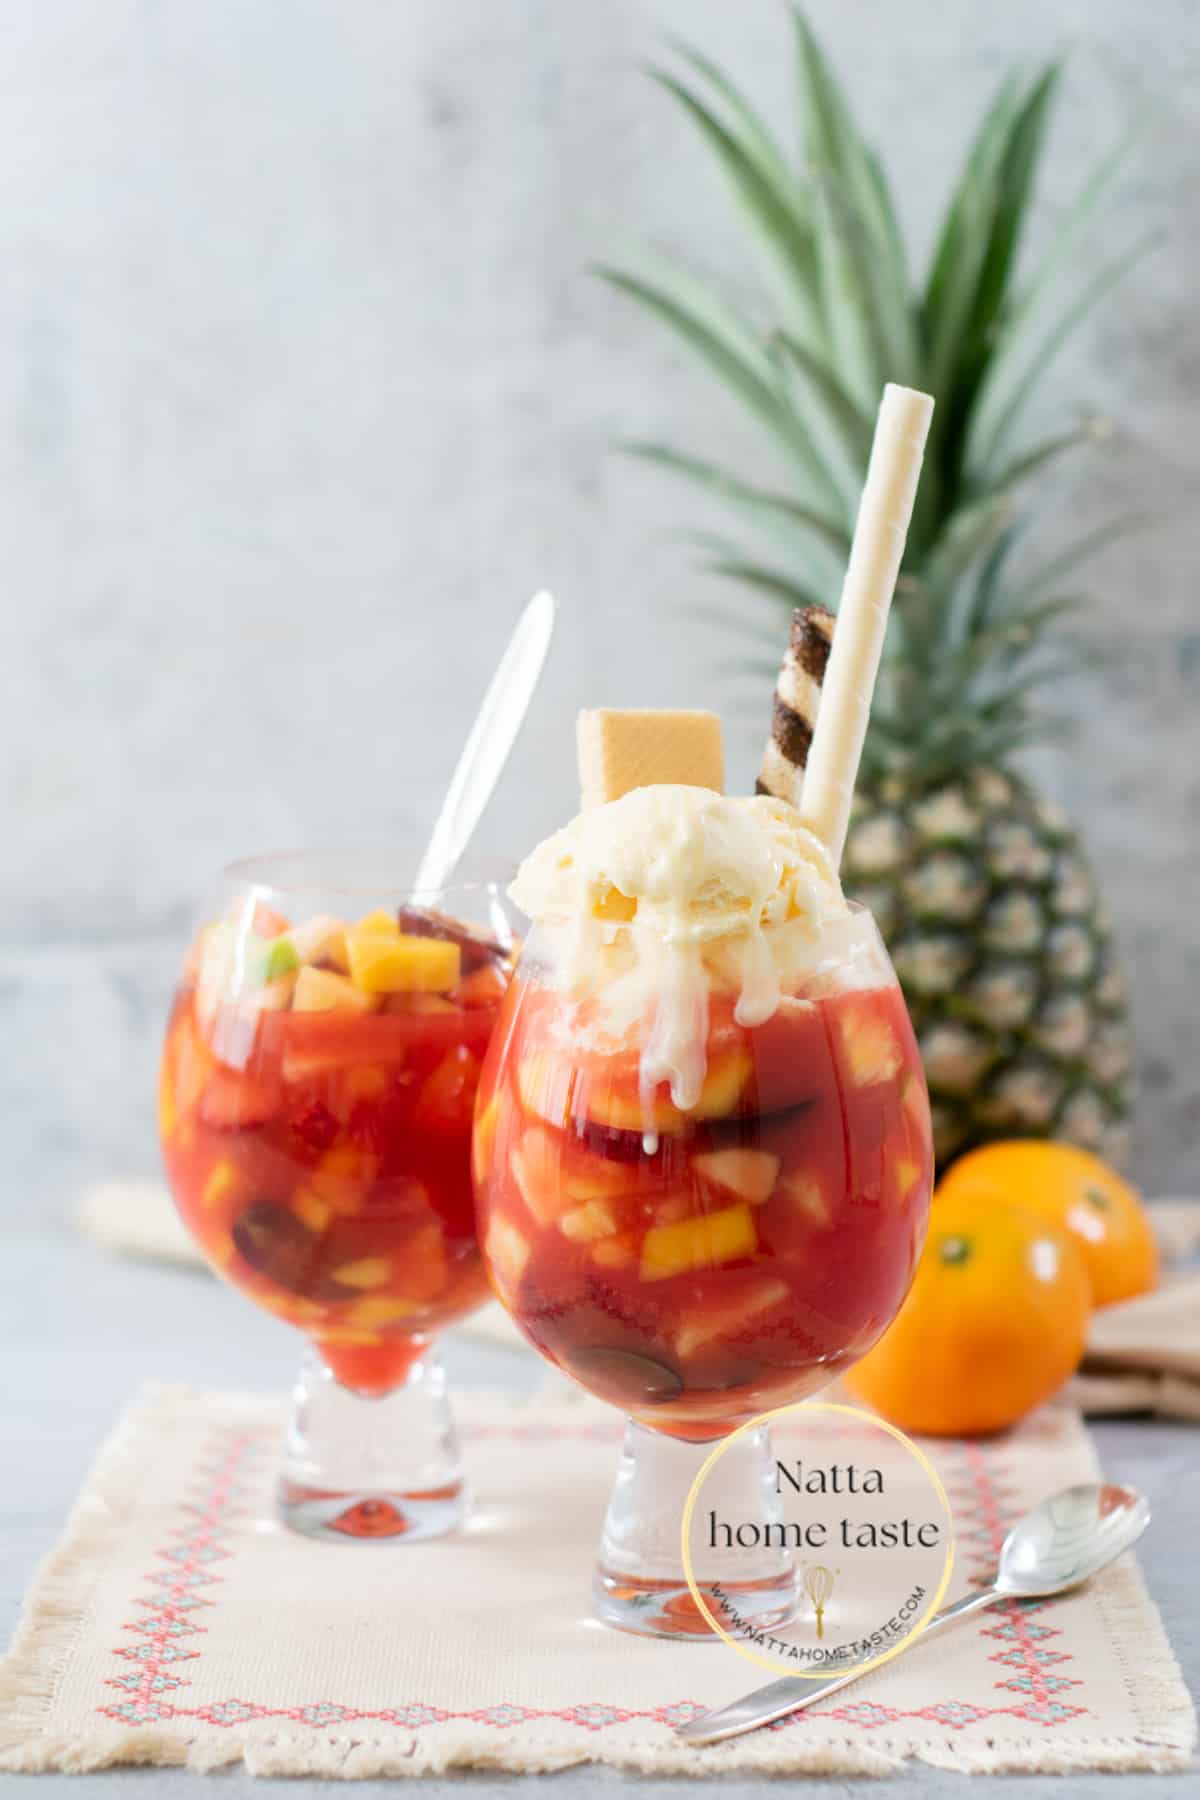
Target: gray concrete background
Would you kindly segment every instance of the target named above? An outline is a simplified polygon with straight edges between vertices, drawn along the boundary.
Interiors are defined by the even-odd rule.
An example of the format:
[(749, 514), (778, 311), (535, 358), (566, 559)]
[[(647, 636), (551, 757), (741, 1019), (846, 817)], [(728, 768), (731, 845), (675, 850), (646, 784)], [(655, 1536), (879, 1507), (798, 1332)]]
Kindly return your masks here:
[[(492, 847), (521, 849), (574, 808), (570, 721), (581, 703), (709, 703), (726, 712), (733, 779), (750, 782), (768, 689), (728, 667), (769, 620), (760, 603), (699, 579), (665, 529), (697, 515), (688, 495), (605, 452), (616, 435), (660, 432), (696, 449), (748, 449), (713, 388), (641, 317), (587, 276), (585, 264), (649, 242), (750, 291), (736, 226), (696, 142), (637, 70), (670, 30), (685, 30), (786, 118), (787, 26), (776, 0), (349, 0), (10, 0), (0, 11), (0, 542), (3, 546), (0, 952), (11, 1209), (21, 1230), (58, 1216), (86, 1175), (154, 1167), (148, 1094), (170, 978), (200, 885), (232, 854), (305, 842), (416, 843), (517, 604), (540, 582), (563, 598), (562, 631), (535, 715), (485, 829)], [(1092, 637), (1120, 652), (1114, 670), (1066, 696), (1082, 727), (1074, 746), (1040, 758), (1045, 781), (1087, 827), (1133, 969), (1144, 1089), (1138, 1171), (1150, 1189), (1193, 1189), (1200, 1116), (1198, 977), (1200, 625), (1195, 607), (1198, 336), (1196, 327), (1199, 27), (1195, 0), (908, 0), (813, 0), (812, 13), (887, 154), (919, 247), (972, 121), (1008, 59), (1074, 48), (1038, 229), (1046, 236), (1095, 159), (1147, 101), (1150, 122), (1092, 256), (1157, 225), (1163, 244), (1080, 337), (1046, 397), (1111, 414), (1116, 440), (1056, 486), (1048, 532), (1150, 506), (1163, 522), (1094, 567)], [(692, 611), (719, 599), (725, 628)]]

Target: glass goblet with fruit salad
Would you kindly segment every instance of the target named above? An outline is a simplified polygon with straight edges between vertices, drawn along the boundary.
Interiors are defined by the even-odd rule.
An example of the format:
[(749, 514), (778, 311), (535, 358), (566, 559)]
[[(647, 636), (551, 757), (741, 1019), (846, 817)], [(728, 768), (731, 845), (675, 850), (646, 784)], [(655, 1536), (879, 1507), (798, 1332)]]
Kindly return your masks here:
[[(789, 804), (769, 798), (732, 799), (695, 786), (643, 787), (584, 813), (526, 860), (511, 893), (536, 922), (501, 1013), (479, 1089), (474, 1148), (481, 1238), (497, 1295), (540, 1354), (631, 1419), (594, 1576), (595, 1610), (610, 1624), (667, 1637), (704, 1631), (681, 1571), (680, 1532), (686, 1494), (713, 1441), (770, 1409), (812, 1394), (871, 1347), (901, 1307), (926, 1231), (932, 1172), (929, 1106), (917, 1048), (895, 977), (870, 915), (844, 902), (832, 861)], [(714, 1553), (697, 1582), (720, 1581), (744, 1620), (763, 1627), (789, 1616), (795, 1601), (793, 1568), (784, 1551)], [(722, 1492), (704, 1499), (735, 1520), (769, 1520), (774, 1482), (765, 1429), (746, 1434), (717, 1464)]]
[(232, 866), (189, 951), (169, 1022), (159, 1086), (159, 1123), (168, 1176), (181, 1216), (215, 1270), (255, 1301), (306, 1334), (311, 1344), (296, 1392), (278, 1498), (286, 1524), (310, 1534), (412, 1540), (450, 1530), (463, 1514), (463, 1481), (434, 1336), (488, 1298), (475, 1235), (470, 1170), (471, 1117), (481, 1065), (509, 978), (513, 941), (499, 886), (485, 872), (434, 895), (413, 895), (377, 860), (332, 854), (269, 857)]

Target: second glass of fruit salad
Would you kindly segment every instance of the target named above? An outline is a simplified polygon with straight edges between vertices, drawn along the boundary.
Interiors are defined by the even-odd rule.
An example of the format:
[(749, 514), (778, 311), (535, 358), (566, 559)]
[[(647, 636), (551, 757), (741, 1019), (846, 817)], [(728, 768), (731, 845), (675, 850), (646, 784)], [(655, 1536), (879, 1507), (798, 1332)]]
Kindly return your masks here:
[[(910, 1284), (926, 1231), (932, 1172), (929, 1107), (918, 1052), (897, 982), (869, 913), (846, 904), (828, 857), (788, 804), (767, 798), (729, 799), (696, 787), (649, 787), (586, 812), (527, 859), (511, 893), (536, 922), (503, 1008), (480, 1083), (474, 1145), (481, 1239), (497, 1294), (540, 1354), (631, 1417), (592, 1590), (601, 1619), (654, 1636), (708, 1635), (682, 1576), (680, 1536), (685, 1497), (713, 1442), (770, 1409), (812, 1394), (870, 1348), (895, 1316)], [(702, 1589), (719, 1580), (747, 1625), (777, 1624), (795, 1609), (794, 1571), (786, 1553), (714, 1547), (696, 1576)], [(771, 1522), (776, 1480), (765, 1429), (731, 1447), (703, 1501), (725, 1521)]]
[(434, 1336), (488, 1298), (475, 1232), (470, 1171), (471, 1118), (480, 1069), (510, 974), (513, 941), (499, 883), (488, 871), (471, 872), (444, 893), (415, 895), (376, 857), (301, 854), (262, 858), (230, 867), (190, 948), (170, 1019), (159, 1085), (159, 1124), (168, 1176), (181, 1216), (215, 1270), (257, 1303), (303, 1332), (311, 1344), (296, 1391), (278, 1499), (286, 1524), (316, 1536), (411, 1541), (450, 1530), (463, 1515), (463, 1480)]

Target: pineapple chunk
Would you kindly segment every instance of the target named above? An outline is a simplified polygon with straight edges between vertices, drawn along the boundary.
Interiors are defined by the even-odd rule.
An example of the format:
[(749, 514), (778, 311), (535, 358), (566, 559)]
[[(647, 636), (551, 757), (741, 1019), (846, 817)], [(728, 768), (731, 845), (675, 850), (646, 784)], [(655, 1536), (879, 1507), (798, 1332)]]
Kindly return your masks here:
[(366, 1289), (380, 1287), (386, 1284), (391, 1274), (392, 1263), (390, 1258), (385, 1256), (367, 1256), (339, 1266), (332, 1271), (332, 1278), (340, 1285), (353, 1288)]
[(686, 1316), (674, 1336), (674, 1347), (678, 1358), (687, 1358), (712, 1341), (729, 1336), (786, 1300), (789, 1291), (785, 1283), (769, 1277), (727, 1305), (703, 1307)]
[(618, 1130), (641, 1132), (647, 1129), (660, 1132), (678, 1130), (687, 1119), (709, 1119), (725, 1117), (734, 1113), (753, 1072), (753, 1062), (749, 1052), (735, 1046), (716, 1057), (711, 1062), (695, 1106), (684, 1113), (668, 1098), (655, 1100), (647, 1110), (636, 1093), (627, 1093), (617, 1088), (593, 1088), (588, 1097), (587, 1110), (594, 1121)]
[(786, 1197), (795, 1210), (806, 1216), (813, 1225), (820, 1228), (827, 1227), (832, 1221), (833, 1213), (828, 1197), (820, 1183), (813, 1177), (801, 1171), (794, 1171), (783, 1178), (778, 1185), (778, 1193)]
[(531, 1216), (542, 1226), (552, 1225), (573, 1205), (572, 1197), (562, 1191), (559, 1180), (561, 1159), (558, 1147), (547, 1132), (536, 1126), (526, 1129), (511, 1157), (512, 1174), (522, 1198)]
[(373, 996), (363, 992), (343, 975), (305, 965), (297, 976), (292, 997), (292, 1009), (298, 1012), (321, 1012), (342, 1011), (360, 1013), (374, 1011), (375, 1002)]
[(598, 1156), (576, 1154), (564, 1160), (562, 1186), (564, 1194), (577, 1203), (595, 1200), (619, 1199), (635, 1195), (642, 1191), (645, 1178), (638, 1162), (623, 1162)]
[(590, 1254), (592, 1261), (601, 1268), (614, 1270), (628, 1267), (636, 1258), (636, 1239), (629, 1232), (599, 1239), (591, 1245)]
[(237, 1184), (237, 1173), (232, 1163), (226, 1158), (215, 1165), (207, 1180), (202, 1193), (202, 1204), (207, 1209), (215, 1208), (231, 1193)]
[(336, 970), (343, 974), (348, 973), (349, 964), (346, 940), (346, 927), (343, 921), (331, 915), (316, 915), (304, 924), (293, 928), (288, 935), (301, 963), (310, 965), (325, 962), (331, 963)]
[(347, 934), (347, 948), (354, 985), (368, 994), (401, 993), (443, 993), (457, 985), (461, 970), (461, 949), (459, 945), (443, 939), (415, 937), (358, 926)]
[(490, 1169), (499, 1114), (501, 1097), (498, 1090), (479, 1113), (475, 1121), (472, 1138), (472, 1175), (477, 1186), (482, 1186)]
[(873, 1005), (844, 1004), (835, 1011), (845, 1064), (855, 1086), (871, 1085), (894, 1078), (899, 1073), (903, 1063), (902, 1048), (888, 1022)]
[(688, 1271), (705, 1269), (752, 1255), (757, 1246), (757, 1233), (749, 1205), (741, 1204), (714, 1213), (669, 1224), (655, 1226), (646, 1232), (643, 1242), (640, 1269), (641, 1278), (646, 1281), (665, 1279)]
[(761, 1205), (769, 1198), (778, 1176), (781, 1158), (766, 1151), (734, 1147), (697, 1156), (692, 1159), (692, 1170), (703, 1183), (728, 1191), (753, 1205)]
[(562, 1130), (572, 1123), (574, 1109), (573, 1100), (576, 1075), (569, 1063), (545, 1054), (536, 1054), (520, 1060), (517, 1072), (517, 1084), (523, 1107), (527, 1112)]
[(586, 1243), (615, 1236), (618, 1228), (617, 1221), (610, 1206), (603, 1201), (593, 1200), (565, 1212), (559, 1220), (560, 1229), (569, 1240), (579, 1243)]
[(531, 1245), (523, 1233), (504, 1214), (498, 1214), (491, 1219), (484, 1245), (485, 1256), (499, 1297), (503, 1300), (514, 1299), (531, 1252)]

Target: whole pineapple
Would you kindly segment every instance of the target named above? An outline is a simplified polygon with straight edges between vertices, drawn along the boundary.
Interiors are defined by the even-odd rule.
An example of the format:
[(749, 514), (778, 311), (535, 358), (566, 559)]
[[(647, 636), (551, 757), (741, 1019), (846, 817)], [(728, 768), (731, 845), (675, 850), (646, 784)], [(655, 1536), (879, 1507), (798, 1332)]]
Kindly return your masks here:
[(1033, 692), (1079, 662), (1062, 624), (1079, 600), (1061, 591), (1063, 576), (1126, 527), (1118, 521), (1015, 577), (1019, 484), (1054, 456), (1096, 434), (1087, 423), (1031, 447), (1012, 441), (1021, 406), (1088, 305), (1134, 262), (1141, 245), (1105, 268), (1041, 325), (1036, 305), (1070, 263), (1070, 250), (1119, 159), (1118, 151), (1096, 172), (1037, 272), (1016, 292), (1015, 263), (1059, 68), (1005, 81), (985, 115), (950, 203), (924, 287), (914, 286), (882, 166), (862, 139), (803, 15), (794, 13), (805, 153), (794, 165), (743, 94), (704, 56), (683, 49), (693, 83), (655, 72), (697, 126), (733, 187), (765, 270), (772, 301), (768, 322), (747, 320), (704, 284), (673, 270), (642, 276), (605, 268), (604, 276), (666, 323), (724, 383), (766, 434), (787, 468), (786, 490), (763, 488), (720, 466), (656, 443), (628, 448), (702, 487), (778, 546), (773, 561), (722, 537), (698, 533), (710, 568), (804, 608), (838, 593), (881, 389), (888, 379), (932, 391), (937, 404), (842, 869), (848, 889), (875, 911), (904, 987), (925, 1057), (941, 1161), (993, 1137), (1062, 1136), (1123, 1160), (1131, 1068), (1123, 989), (1090, 869), (1065, 816), (1036, 795), (1010, 761), (1046, 722), (1033, 711)]

